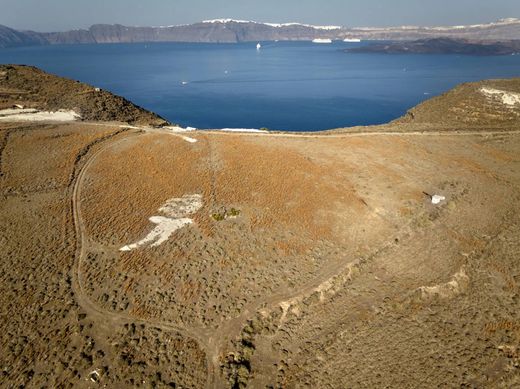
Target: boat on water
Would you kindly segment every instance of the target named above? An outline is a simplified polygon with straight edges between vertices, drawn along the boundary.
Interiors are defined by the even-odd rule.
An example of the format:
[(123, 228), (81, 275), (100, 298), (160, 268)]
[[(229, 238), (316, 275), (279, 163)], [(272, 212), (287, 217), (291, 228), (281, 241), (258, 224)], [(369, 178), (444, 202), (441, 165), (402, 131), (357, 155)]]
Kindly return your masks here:
[(312, 41), (313, 43), (326, 44), (331, 44), (332, 42), (332, 40), (330, 39), (317, 38)]
[(361, 39), (355, 38), (346, 38), (345, 37), (344, 42), (351, 43), (360, 43), (361, 41)]
[(258, 50), (260, 50), (262, 46), (261, 45), (260, 43), (257, 43), (256, 48)]

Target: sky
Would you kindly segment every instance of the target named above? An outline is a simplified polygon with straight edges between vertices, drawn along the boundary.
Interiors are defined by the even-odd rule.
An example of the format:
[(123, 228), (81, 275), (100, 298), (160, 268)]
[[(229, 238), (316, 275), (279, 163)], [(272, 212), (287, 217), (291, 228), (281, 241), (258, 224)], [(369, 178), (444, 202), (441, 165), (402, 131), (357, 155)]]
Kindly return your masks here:
[(17, 29), (41, 31), (61, 31), (80, 28), (86, 28), (95, 23), (121, 24), (132, 26), (152, 26), (186, 24), (208, 19), (225, 18), (252, 20), (262, 22), (297, 22), (320, 25), (338, 25), (350, 27), (373, 26), (420, 25), (456, 25), (489, 22), (508, 17), (520, 17), (520, 0), (0, 0), (0, 24)]

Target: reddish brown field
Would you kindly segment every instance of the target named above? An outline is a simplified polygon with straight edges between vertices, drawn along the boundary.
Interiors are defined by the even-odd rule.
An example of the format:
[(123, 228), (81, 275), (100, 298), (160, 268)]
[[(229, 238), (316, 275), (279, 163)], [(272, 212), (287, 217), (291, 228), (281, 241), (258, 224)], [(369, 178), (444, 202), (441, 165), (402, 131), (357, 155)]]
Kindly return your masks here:
[[(0, 346), (1, 386), (8, 388), (119, 388), (138, 387), (161, 388), (428, 388), (432, 387), (493, 388), (520, 388), (520, 152), (519, 107), (492, 108), (501, 101), (482, 98), (473, 83), (416, 108), (411, 116), (388, 125), (312, 134), (191, 132), (183, 135), (170, 130), (103, 122), (0, 124)], [(117, 99), (142, 120), (157, 117)], [(439, 205), (431, 204), (434, 194), (446, 196)], [(480, 116), (483, 125), (463, 127)], [(448, 111), (438, 125), (430, 119)], [(83, 96), (84, 110), (93, 109), (91, 102)], [(496, 88), (518, 85), (493, 81)], [(504, 110), (503, 121), (490, 122)], [(6, 96), (1, 104), (13, 103)]]
[[(477, 287), (482, 256), (489, 248), (491, 238), (504, 233), (504, 219), (515, 225), (518, 181), (518, 135), (394, 135), (307, 137), (196, 133), (194, 145), (172, 134), (153, 132), (115, 142), (96, 155), (87, 169), (81, 190), (81, 214), (86, 227), (88, 255), (81, 268), (88, 297), (103, 309), (132, 317), (188, 328), (206, 341), (206, 347), (218, 356), (222, 374), (232, 380), (246, 377), (255, 388), (267, 380), (283, 387), (305, 382), (311, 386), (352, 382), (334, 374), (336, 364), (350, 366), (361, 374), (360, 355), (353, 359), (340, 353), (342, 338), (337, 338), (326, 360), (332, 362), (330, 376), (320, 375), (330, 366), (319, 360), (305, 367), (323, 335), (354, 332), (358, 340), (386, 342), (389, 330), (394, 340), (406, 335), (391, 332), (397, 315), (416, 317), (436, 307), (440, 316), (459, 303), (457, 324), (465, 328), (471, 321), (472, 287)], [(142, 238), (154, 227), (148, 220), (168, 198), (201, 193), (204, 205), (194, 216), (194, 224), (176, 232), (160, 246), (119, 253), (118, 248)], [(413, 330), (414, 343), (401, 340), (403, 350), (429, 340), (434, 348), (438, 342), (421, 318), (421, 324)], [(480, 365), (470, 365), (474, 374), (494, 358), (487, 352), (489, 344), (484, 340), (476, 351)], [(516, 291), (516, 277), (500, 268), (509, 292)], [(395, 343), (392, 352), (379, 352), (382, 370), (399, 348)], [(421, 359), (402, 356), (391, 364), (414, 366)], [(448, 200), (439, 206), (432, 205), (427, 194), (444, 194)], [(393, 376), (387, 370), (385, 376), (371, 376), (369, 381), (377, 386)], [(359, 325), (377, 320), (376, 332), (369, 332)], [(470, 337), (457, 347), (468, 347), (478, 341)], [(411, 378), (401, 377), (393, 384), (408, 385)], [(225, 218), (233, 208), (240, 213), (234, 218)], [(246, 375), (243, 367), (245, 358), (252, 367)], [(233, 362), (226, 362), (226, 352), (233, 352)], [(269, 379), (280, 374), (279, 368), (285, 373), (276, 382)], [(243, 336), (255, 345), (244, 347)], [(432, 385), (444, 376), (430, 377)], [(446, 338), (461, 342), (456, 335)]]

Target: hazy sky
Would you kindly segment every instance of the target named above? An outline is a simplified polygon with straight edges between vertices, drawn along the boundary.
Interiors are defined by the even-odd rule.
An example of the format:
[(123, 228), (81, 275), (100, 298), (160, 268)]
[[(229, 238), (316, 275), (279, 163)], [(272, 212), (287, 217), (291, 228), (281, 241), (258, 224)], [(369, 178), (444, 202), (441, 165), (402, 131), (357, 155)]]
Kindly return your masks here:
[(507, 17), (520, 17), (520, 0), (145, 0), (0, 0), (0, 24), (19, 29), (32, 29), (38, 31), (58, 31), (76, 28), (84, 28), (96, 23), (118, 23), (127, 25), (152, 26), (190, 23), (206, 19), (223, 18), (242, 19), (269, 22), (299, 22), (317, 24), (353, 26), (384, 26), (410, 24), (419, 25), (441, 25), (481, 23)]

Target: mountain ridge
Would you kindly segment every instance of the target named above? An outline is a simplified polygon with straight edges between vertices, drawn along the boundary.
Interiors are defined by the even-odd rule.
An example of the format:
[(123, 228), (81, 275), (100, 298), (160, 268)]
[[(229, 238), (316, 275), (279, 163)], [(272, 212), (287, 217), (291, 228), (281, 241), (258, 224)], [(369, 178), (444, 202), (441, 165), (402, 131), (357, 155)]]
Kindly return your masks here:
[(491, 40), (503, 40), (520, 39), (520, 19), (508, 18), (491, 23), (462, 26), (442, 26), (432, 27), (410, 26), (384, 27), (359, 27), (321, 26), (299, 23), (266, 23), (251, 21), (228, 19), (215, 19), (184, 25), (160, 26), (153, 27), (127, 26), (119, 24), (95, 24), (87, 29), (79, 29), (62, 32), (49, 32), (19, 31), (0, 24), (0, 48), (54, 44), (133, 43), (146, 42), (181, 42), (204, 43), (229, 43), (284, 40), (289, 41), (310, 41), (316, 39), (342, 40), (347, 39), (376, 40), (411, 40), (446, 37), (451, 38)]

